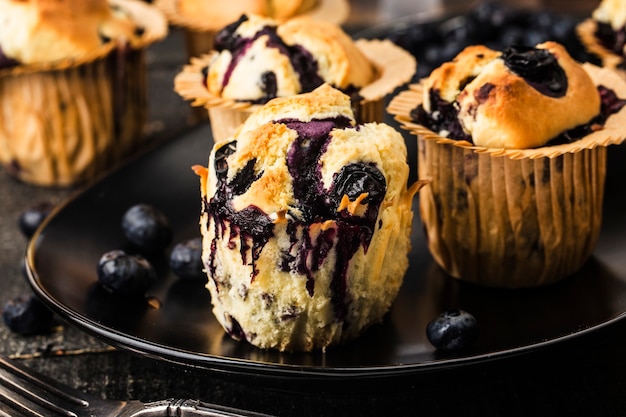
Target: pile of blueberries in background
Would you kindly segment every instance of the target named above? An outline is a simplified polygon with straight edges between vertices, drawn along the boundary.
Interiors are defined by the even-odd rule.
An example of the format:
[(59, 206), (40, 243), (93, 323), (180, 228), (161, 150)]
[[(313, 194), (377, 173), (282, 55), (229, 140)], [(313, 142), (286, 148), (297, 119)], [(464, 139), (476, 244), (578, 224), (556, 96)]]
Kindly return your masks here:
[(560, 14), (549, 11), (538, 11), (490, 2), (484, 2), (474, 7), (464, 14), (446, 17), (433, 21), (419, 22), (408, 18), (389, 27), (380, 27), (362, 32), (361, 36), (367, 38), (388, 39), (408, 51), (416, 57), (419, 66), (413, 82), (429, 75), (431, 71), (439, 66), (444, 62), (452, 60), (461, 50), (470, 45), (482, 44), (495, 50), (504, 50), (507, 46), (519, 45), (534, 46), (540, 43), (551, 40), (562, 44), (575, 59), (581, 62), (599, 63), (598, 59), (586, 52), (576, 33), (576, 26), (585, 18)]

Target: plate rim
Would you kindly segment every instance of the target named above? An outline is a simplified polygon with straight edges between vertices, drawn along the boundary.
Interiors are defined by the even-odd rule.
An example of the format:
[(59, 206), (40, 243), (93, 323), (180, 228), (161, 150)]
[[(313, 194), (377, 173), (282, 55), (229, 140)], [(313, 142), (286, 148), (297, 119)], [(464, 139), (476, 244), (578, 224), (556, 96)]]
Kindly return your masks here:
[(182, 365), (202, 368), (207, 370), (222, 371), (229, 373), (235, 370), (242, 374), (251, 374), (259, 376), (295, 377), (299, 379), (303, 377), (321, 377), (331, 379), (358, 377), (380, 378), (455, 368), (461, 366), (472, 365), (532, 352), (584, 336), (593, 333), (624, 319), (626, 315), (626, 311), (595, 325), (558, 337), (522, 346), (474, 355), (462, 356), (409, 364), (350, 367), (333, 366), (328, 367), (281, 364), (238, 358), (231, 358), (218, 355), (193, 352), (143, 339), (103, 325), (75, 311), (56, 300), (41, 286), (36, 272), (30, 262), (31, 251), (27, 251), (26, 259), (26, 270), (29, 283), (40, 298), (64, 319), (106, 343), (140, 355)]
[[(181, 365), (215, 371), (263, 377), (276, 377), (305, 380), (312, 379), (341, 380), (354, 377), (376, 379), (421, 373), (425, 371), (442, 370), (485, 362), (531, 352), (596, 332), (626, 317), (626, 309), (596, 324), (556, 337), (520, 346), (502, 349), (474, 355), (452, 356), (425, 362), (354, 366), (331, 366), (305, 365), (278, 363), (197, 352), (191, 351), (145, 339), (104, 325), (73, 309), (53, 296), (44, 285), (34, 265), (40, 238), (44, 234), (49, 223), (58, 217), (62, 211), (90, 190), (94, 189), (114, 175), (118, 175), (133, 164), (131, 160), (79, 190), (55, 207), (35, 233), (28, 243), (24, 258), (24, 262), (27, 281), (36, 294), (54, 311), (66, 321), (108, 344), (137, 354)], [(204, 129), (208, 129), (208, 125), (202, 125), (181, 133), (142, 154), (138, 159), (149, 158), (152, 154), (165, 152), (168, 147), (180, 141), (182, 136), (190, 135)]]

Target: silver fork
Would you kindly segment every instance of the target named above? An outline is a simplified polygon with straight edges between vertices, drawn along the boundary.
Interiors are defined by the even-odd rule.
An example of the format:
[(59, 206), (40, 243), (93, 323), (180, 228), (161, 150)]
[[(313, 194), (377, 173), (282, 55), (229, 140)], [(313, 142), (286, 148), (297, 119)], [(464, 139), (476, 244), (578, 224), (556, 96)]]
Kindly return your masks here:
[(55, 416), (78, 417), (86, 416), (95, 417), (103, 416), (132, 417), (202, 417), (206, 416), (217, 417), (228, 417), (241, 416), (260, 417), (269, 415), (240, 409), (212, 404), (196, 400), (176, 399), (170, 399), (147, 403), (136, 401), (127, 401), (105, 400), (82, 392), (53, 380), (12, 360), (0, 355), (0, 417), (51, 417)]

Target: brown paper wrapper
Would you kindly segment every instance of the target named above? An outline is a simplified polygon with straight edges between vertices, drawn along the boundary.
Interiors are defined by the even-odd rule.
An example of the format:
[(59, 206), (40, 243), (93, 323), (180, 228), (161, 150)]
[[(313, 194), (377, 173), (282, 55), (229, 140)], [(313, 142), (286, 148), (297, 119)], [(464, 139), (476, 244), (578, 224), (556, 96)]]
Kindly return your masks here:
[[(363, 98), (360, 102), (354, 104), (356, 118), (361, 123), (384, 121), (384, 98), (398, 87), (410, 81), (416, 70), (416, 59), (406, 51), (387, 40), (367, 40), (361, 39), (356, 41), (356, 45), (376, 69), (377, 76), (371, 83), (360, 90), (359, 95)], [(234, 134), (244, 120), (261, 105), (227, 99), (213, 95), (205, 86), (203, 71), (211, 62), (217, 52), (213, 51), (209, 54), (194, 58), (176, 76), (174, 82), (174, 90), (182, 97), (191, 102), (192, 106), (206, 108), (210, 119), (213, 137), (215, 141), (223, 140)]]
[[(420, 212), (431, 254), (437, 263), (451, 276), (480, 285), (508, 288), (533, 287), (555, 282), (573, 274), (588, 260), (596, 245), (601, 226), (604, 185), (606, 173), (606, 145), (623, 143), (625, 138), (626, 108), (610, 117), (603, 129), (571, 144), (520, 150), (495, 149), (478, 147), (464, 141), (457, 141), (441, 137), (428, 129), (411, 121), (410, 111), (422, 102), (422, 86), (416, 84), (393, 98), (388, 108), (404, 128), (418, 137), (418, 177), (423, 180), (430, 180), (430, 184), (419, 192)], [(626, 97), (626, 83), (614, 71), (584, 64), (594, 81), (614, 90), (621, 97)]]
[(42, 186), (70, 186), (93, 179), (128, 155), (142, 147), (143, 130), (146, 119), (146, 100), (145, 47), (167, 35), (167, 23), (158, 10), (137, 0), (114, 0), (116, 4), (129, 11), (146, 30), (141, 42), (131, 48), (122, 48), (110, 43), (87, 56), (50, 63), (15, 67), (0, 71), (0, 161), (12, 175), (25, 182)]
[[(165, 15), (170, 23), (183, 29), (184, 33), (187, 52), (189, 58), (200, 56), (209, 52), (213, 49), (213, 41), (216, 33), (227, 25), (232, 21), (224, 21), (211, 16), (191, 16), (180, 12), (178, 5), (179, 0), (156, 0), (154, 3)], [(350, 11), (350, 6), (348, 0), (318, 0), (316, 6), (297, 16), (308, 16), (312, 18), (337, 24), (341, 24), (348, 18)], [(247, 11), (242, 10), (242, 15)]]

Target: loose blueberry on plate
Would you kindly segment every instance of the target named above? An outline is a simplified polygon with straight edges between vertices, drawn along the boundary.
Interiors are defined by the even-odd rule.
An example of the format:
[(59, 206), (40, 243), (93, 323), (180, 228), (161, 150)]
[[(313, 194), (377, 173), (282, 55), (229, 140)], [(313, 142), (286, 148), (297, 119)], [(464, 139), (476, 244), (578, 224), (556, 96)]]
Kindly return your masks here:
[(129, 241), (138, 248), (146, 252), (157, 252), (165, 249), (172, 239), (172, 231), (167, 217), (159, 210), (153, 206), (148, 204), (137, 204), (128, 209), (124, 214), (122, 218), (122, 229), (124, 234)]
[(40, 334), (50, 330), (54, 315), (52, 311), (34, 294), (22, 294), (11, 299), (6, 302), (3, 308), (2, 314), (5, 325), (13, 332), (26, 336)]
[(170, 255), (169, 264), (171, 271), (180, 278), (192, 280), (205, 280), (207, 277), (203, 270), (203, 265), (201, 257), (202, 253), (202, 237), (198, 237), (180, 242), (175, 245)]
[(53, 208), (53, 204), (49, 202), (40, 202), (22, 212), (18, 220), (18, 225), (20, 230), (27, 238), (31, 238), (37, 229), (49, 214)]
[(111, 293), (132, 296), (142, 296), (156, 280), (156, 272), (150, 263), (140, 255), (131, 255), (121, 250), (114, 250), (104, 253), (98, 262), (97, 271), (99, 281), (103, 288)]
[(477, 335), (478, 328), (476, 318), (471, 314), (458, 308), (445, 311), (430, 322), (427, 326), (427, 338), (435, 348), (447, 351), (453, 351), (463, 349), (469, 347), (474, 341)]

